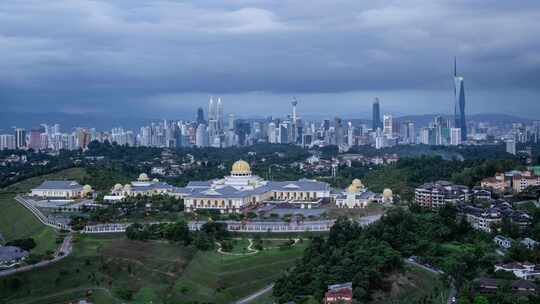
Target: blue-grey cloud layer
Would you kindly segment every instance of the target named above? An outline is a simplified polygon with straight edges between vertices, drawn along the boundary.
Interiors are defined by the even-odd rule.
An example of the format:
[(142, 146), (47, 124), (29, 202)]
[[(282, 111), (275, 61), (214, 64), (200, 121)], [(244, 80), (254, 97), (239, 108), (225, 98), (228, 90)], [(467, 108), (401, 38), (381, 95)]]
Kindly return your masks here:
[(33, 111), (105, 111), (135, 113), (154, 111), (156, 116), (189, 110), (204, 103), (210, 94), (227, 96), (229, 110), (246, 114), (251, 111), (265, 113), (286, 107), (291, 95), (301, 96), (306, 111), (365, 112), (373, 96), (380, 95), (388, 107), (399, 113), (443, 112), (451, 109), (452, 62), (454, 54), (459, 57), (459, 71), (465, 76), (471, 112), (508, 112), (530, 116), (540, 115), (540, 39), (540, 3), (536, 1), (453, 0), (397, 1), (264, 1), (248, 0), (226, 1), (150, 1), (2, 0), (0, 7), (0, 100), (5, 109)]

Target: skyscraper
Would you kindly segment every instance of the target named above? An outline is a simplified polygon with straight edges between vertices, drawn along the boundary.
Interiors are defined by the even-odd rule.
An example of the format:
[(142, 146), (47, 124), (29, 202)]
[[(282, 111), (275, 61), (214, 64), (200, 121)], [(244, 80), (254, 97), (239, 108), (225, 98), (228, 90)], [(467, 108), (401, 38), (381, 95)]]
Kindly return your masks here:
[(271, 143), (277, 143), (276, 125), (274, 122), (270, 122), (268, 125), (268, 131), (267, 129), (268, 137), (268, 142)]
[(209, 141), (208, 137), (207, 128), (205, 124), (199, 124), (197, 127), (196, 131), (196, 135), (195, 144), (197, 147), (207, 147), (209, 144), (208, 140)]
[(0, 135), (0, 150), (8, 149), (11, 150), (15, 149), (16, 145), (15, 144), (15, 136), (11, 134), (4, 134)]
[(516, 155), (516, 141), (513, 139), (508, 139), (506, 142), (506, 152), (511, 154)]
[(16, 147), (17, 149), (21, 149), (26, 147), (26, 130), (21, 128), (16, 128), (15, 131), (15, 139)]
[(202, 107), (199, 107), (197, 111), (197, 124), (203, 124), (205, 123), (204, 116), (204, 111)]
[(291, 135), (290, 139), (291, 143), (297, 143), (298, 137), (298, 127), (297, 120), (296, 107), (298, 103), (298, 102), (295, 97), (294, 100), (291, 102), (292, 106), (292, 114), (291, 121), (292, 119)]
[(455, 107), (454, 111), (455, 121), (455, 127), (456, 127), (461, 129), (461, 137), (462, 141), (467, 141), (467, 128), (465, 114), (465, 97), (464, 78), (460, 76), (457, 76), (457, 61), (455, 58), (454, 65), (454, 85)]
[(43, 133), (43, 129), (41, 128), (32, 128), (30, 132), (30, 135), (28, 144), (28, 148), (35, 150), (39, 150), (41, 147), (41, 133)]
[(219, 96), (216, 106), (216, 119), (218, 123), (218, 130), (220, 131), (224, 130), (224, 122), (223, 109), (223, 105), (220, 97)]
[(461, 129), (459, 128), (451, 128), (450, 131), (450, 145), (456, 146), (461, 144)]
[(393, 122), (392, 115), (387, 114), (383, 116), (384, 126), (383, 130), (383, 134), (388, 137), (392, 137), (393, 135)]
[(336, 116), (334, 125), (335, 135), (335, 144), (338, 146), (342, 146), (344, 142), (344, 132), (341, 118), (337, 117)]
[(382, 123), (381, 125), (380, 107), (380, 103), (378, 97), (376, 97), (374, 102), (373, 105), (372, 121), (373, 121), (372, 129), (375, 130), (376, 130), (381, 127)]

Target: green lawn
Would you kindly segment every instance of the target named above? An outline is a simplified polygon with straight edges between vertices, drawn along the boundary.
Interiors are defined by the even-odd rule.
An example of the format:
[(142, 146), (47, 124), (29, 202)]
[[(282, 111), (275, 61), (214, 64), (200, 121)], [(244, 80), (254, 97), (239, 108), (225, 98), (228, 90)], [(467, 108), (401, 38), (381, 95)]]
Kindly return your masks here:
[(57, 246), (55, 242), (56, 238), (56, 233), (54, 229), (44, 225), (35, 218), (33, 214), (14, 200), (14, 193), (24, 193), (29, 192), (31, 188), (40, 184), (47, 179), (71, 179), (80, 180), (87, 174), (83, 168), (70, 168), (53, 173), (28, 179), (9, 186), (0, 191), (0, 232), (7, 241), (22, 238), (34, 238), (38, 246), (32, 252), (42, 254), (49, 250), (55, 250)]
[(232, 241), (233, 247), (231, 251), (228, 251), (228, 253), (239, 254), (245, 254), (249, 252), (248, 249), (249, 243), (248, 239), (244, 238), (240, 238), (242, 239), (233, 239)]
[[(275, 280), (282, 270), (292, 265), (295, 259), (300, 257), (306, 245), (302, 244), (286, 250), (267, 250), (254, 255), (244, 256), (227, 256), (214, 252), (197, 252), (192, 248), (157, 241), (145, 242), (127, 240), (122, 234), (98, 236), (83, 235), (76, 238), (73, 255), (52, 266), (0, 279), (0, 298), (11, 304), (61, 303), (84, 297), (88, 290), (92, 290), (94, 294), (89, 298), (96, 304), (104, 304), (125, 302), (134, 303), (177, 303), (177, 301), (210, 301), (214, 303), (227, 303), (261, 289)], [(127, 293), (131, 294), (131, 300), (122, 300), (121, 296)]]
[(37, 245), (33, 252), (42, 254), (49, 250), (54, 250), (57, 246), (55, 242), (56, 237), (56, 233), (54, 229), (44, 225), (30, 212), (19, 203), (9, 194), (0, 194), (0, 231), (5, 239), (8, 241), (23, 238), (34, 238)]
[[(94, 291), (90, 298), (94, 303), (102, 304), (126, 302), (135, 303), (148, 303), (147, 299), (152, 299), (154, 303), (163, 303), (163, 299), (168, 299), (171, 289), (193, 256), (195, 250), (164, 242), (146, 242), (128, 241), (122, 234), (102, 236), (86, 236), (78, 237), (74, 245), (74, 251), (72, 255), (61, 261), (48, 267), (35, 270), (0, 279), (0, 298), (10, 303), (22, 304), (47, 303), (61, 303), (83, 297), (89, 289)], [(121, 300), (119, 295), (127, 293), (132, 295), (132, 300)]]
[(275, 248), (279, 248), (279, 247), (289, 243), (289, 240), (287, 239), (263, 239), (263, 248), (269, 248), (267, 249)]
[(189, 265), (181, 278), (175, 284), (176, 298), (182, 301), (205, 301), (217, 303), (227, 303), (245, 296), (265, 287), (277, 279), (281, 272), (294, 264), (295, 260), (301, 257), (307, 242), (285, 250), (274, 249), (270, 250), (265, 250), (254, 255), (236, 256), (223, 255), (215, 252), (198, 252), (193, 260)]
[(46, 180), (73, 180), (80, 181), (86, 176), (86, 172), (84, 168), (71, 168), (63, 170), (57, 172), (40, 176), (30, 178), (19, 182), (2, 189), (2, 191), (14, 193), (25, 193), (30, 191), (30, 189), (39, 185)]

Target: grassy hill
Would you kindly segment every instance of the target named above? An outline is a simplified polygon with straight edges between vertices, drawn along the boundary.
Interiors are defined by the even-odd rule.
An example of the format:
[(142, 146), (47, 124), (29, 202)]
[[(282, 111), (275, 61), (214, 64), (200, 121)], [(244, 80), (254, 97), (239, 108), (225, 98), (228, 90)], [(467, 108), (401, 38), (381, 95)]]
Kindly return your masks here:
[(306, 245), (300, 244), (292, 248), (283, 250), (275, 249), (264, 251), (254, 255), (236, 256), (223, 255), (216, 252), (199, 252), (187, 268), (184, 274), (175, 285), (175, 298), (188, 302), (195, 301), (204, 302), (227, 303), (243, 297), (263, 288), (273, 282), (279, 276), (281, 272), (293, 265), (296, 259), (300, 258)]
[(12, 195), (0, 194), (0, 231), (6, 241), (23, 238), (33, 238), (36, 242), (37, 247), (33, 249), (33, 253), (43, 254), (49, 250), (54, 250), (57, 246), (55, 242), (56, 238), (56, 233), (54, 229), (44, 225), (30, 212), (16, 201), (14, 199)]
[(71, 168), (53, 173), (28, 179), (9, 186), (0, 191), (0, 232), (6, 241), (22, 238), (34, 238), (38, 246), (32, 252), (42, 254), (49, 250), (54, 250), (57, 246), (55, 242), (56, 238), (56, 233), (54, 229), (46, 226), (39, 222), (32, 213), (18, 203), (14, 198), (16, 193), (24, 193), (29, 192), (31, 188), (37, 186), (47, 179), (71, 179), (80, 180), (85, 177), (86, 173), (83, 168)]
[[(240, 298), (269, 284), (284, 269), (292, 264), (294, 260), (300, 256), (305, 245), (285, 250), (274, 249), (247, 256), (228, 256), (213, 252), (197, 252), (192, 248), (164, 242), (153, 241), (145, 242), (127, 240), (123, 235), (84, 236), (75, 243), (73, 255), (52, 266), (6, 278), (0, 279), (0, 298), (14, 304), (37, 304), (60, 303), (79, 298), (84, 297), (89, 289), (94, 291), (90, 298), (94, 303), (103, 304), (126, 302), (133, 303), (177, 303), (177, 301), (211, 301), (215, 303), (228, 303), (232, 300)], [(11, 288), (14, 284), (18, 288)]]

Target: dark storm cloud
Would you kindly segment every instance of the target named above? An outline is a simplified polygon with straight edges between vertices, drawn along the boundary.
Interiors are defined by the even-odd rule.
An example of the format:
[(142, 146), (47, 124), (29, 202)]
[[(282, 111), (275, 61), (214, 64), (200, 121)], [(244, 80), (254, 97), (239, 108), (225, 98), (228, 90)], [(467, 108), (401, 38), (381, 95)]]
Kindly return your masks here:
[(419, 112), (444, 111), (451, 102), (451, 76), (453, 55), (459, 57), (459, 70), (465, 77), (469, 95), (476, 98), (469, 109), (480, 113), (486, 105), (491, 105), (489, 112), (504, 110), (508, 101), (514, 99), (514, 114), (538, 114), (540, 66), (540, 5), (537, 1), (376, 1), (192, 1), (77, 1), (5, 0), (0, 2), (0, 98), (9, 110), (107, 111), (128, 112), (144, 109), (165, 113), (190, 109), (204, 103), (209, 94), (225, 94), (230, 97), (230, 111), (261, 110), (268, 108), (265, 104), (278, 100), (285, 106), (290, 95), (299, 94), (314, 109), (323, 109), (329, 100), (342, 102), (344, 112), (360, 104), (366, 107), (374, 95), (389, 96), (389, 104), (398, 112)]

